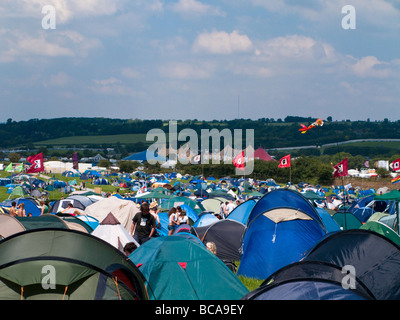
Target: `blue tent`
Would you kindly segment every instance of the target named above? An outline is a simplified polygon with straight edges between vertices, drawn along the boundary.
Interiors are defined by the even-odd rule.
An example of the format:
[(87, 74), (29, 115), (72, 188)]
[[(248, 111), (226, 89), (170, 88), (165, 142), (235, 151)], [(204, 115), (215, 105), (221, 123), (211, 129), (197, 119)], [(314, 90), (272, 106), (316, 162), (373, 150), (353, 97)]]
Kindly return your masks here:
[(94, 184), (97, 185), (109, 185), (109, 184), (108, 180), (107, 180), (103, 178), (99, 178), (95, 180)]
[(151, 160), (165, 162), (167, 161), (167, 159), (159, 155), (155, 155), (154, 153), (148, 152), (146, 149), (145, 151), (139, 152), (131, 155), (127, 157), (123, 158), (123, 160), (138, 161), (147, 161)]
[(185, 204), (183, 204), (182, 206), (181, 204), (181, 209), (186, 211), (186, 216), (193, 221), (194, 224), (199, 218), (198, 216), (193, 209), (189, 206)]
[(243, 297), (243, 300), (372, 300), (375, 298), (360, 280), (355, 278), (355, 287), (350, 290), (343, 287), (342, 283), (344, 275), (341, 268), (327, 263), (308, 261), (306, 262), (299, 262), (291, 264), (279, 270), (265, 280), (261, 286)]
[(220, 220), (214, 215), (210, 213), (205, 213), (201, 215), (200, 215), (198, 219), (194, 224), (193, 227), (200, 227), (210, 225)]
[(329, 234), (329, 232), (333, 232), (340, 231), (341, 230), (339, 225), (337, 223), (327, 211), (322, 208), (316, 207), (316, 209), (321, 218), (326, 229)]
[(268, 193), (261, 198), (254, 207), (249, 216), (247, 227), (243, 242), (243, 255), (237, 274), (252, 278), (260, 279), (264, 279), (279, 269), (291, 263), (299, 261), (308, 250), (327, 233), (326, 229), (321, 218), (307, 199), (298, 192), (287, 189), (277, 189)]
[(248, 218), (252, 210), (257, 202), (257, 200), (253, 199), (249, 199), (235, 208), (227, 217), (229, 219), (237, 221), (245, 225), (247, 224)]

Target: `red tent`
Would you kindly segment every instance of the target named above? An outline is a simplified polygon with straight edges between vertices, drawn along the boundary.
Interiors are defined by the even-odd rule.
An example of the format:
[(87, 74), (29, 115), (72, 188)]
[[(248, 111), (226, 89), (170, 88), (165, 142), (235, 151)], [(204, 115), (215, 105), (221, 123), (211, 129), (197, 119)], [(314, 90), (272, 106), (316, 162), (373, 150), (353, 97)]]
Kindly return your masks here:
[(258, 159), (266, 161), (277, 161), (271, 157), (263, 148), (260, 147), (254, 151), (254, 159)]

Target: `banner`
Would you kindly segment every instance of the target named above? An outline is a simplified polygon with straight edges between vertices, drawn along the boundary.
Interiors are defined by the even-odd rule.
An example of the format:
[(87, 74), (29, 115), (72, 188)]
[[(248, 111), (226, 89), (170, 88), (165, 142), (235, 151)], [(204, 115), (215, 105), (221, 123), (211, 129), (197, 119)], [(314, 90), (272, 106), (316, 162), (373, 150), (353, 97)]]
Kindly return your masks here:
[(76, 152), (72, 155), (73, 169), (79, 170), (79, 162), (78, 153)]
[(17, 172), (22, 172), (23, 170), (23, 163), (19, 163), (21, 164), (16, 165), (15, 170)]
[(278, 167), (280, 168), (284, 168), (291, 167), (291, 156), (290, 154), (285, 156), (279, 160), (279, 164)]
[(29, 156), (27, 159), (28, 162), (32, 164), (27, 170), (27, 173), (33, 173), (45, 171), (44, 170), (43, 154), (41, 153), (38, 154), (33, 156)]
[(13, 163), (11, 161), (10, 163), (4, 170), (8, 172), (12, 171), (12, 167)]
[(333, 177), (338, 177), (347, 176), (348, 174), (348, 165), (347, 158), (346, 158), (333, 167), (334, 168)]
[(234, 166), (240, 170), (245, 170), (245, 164), (244, 151), (243, 151), (237, 155), (233, 160), (233, 162)]
[(391, 167), (393, 171), (399, 171), (400, 169), (400, 159), (396, 159), (398, 160), (394, 160), (391, 164)]
[(391, 178), (391, 182), (392, 184), (399, 183), (400, 181), (400, 175), (396, 177), (392, 179)]

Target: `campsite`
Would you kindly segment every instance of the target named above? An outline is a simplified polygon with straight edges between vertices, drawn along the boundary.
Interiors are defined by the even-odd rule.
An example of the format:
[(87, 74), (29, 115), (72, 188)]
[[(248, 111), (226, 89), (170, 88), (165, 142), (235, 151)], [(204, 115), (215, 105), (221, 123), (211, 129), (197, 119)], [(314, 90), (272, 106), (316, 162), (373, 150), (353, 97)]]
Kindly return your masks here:
[[(396, 268), (400, 259), (399, 212), (400, 193), (394, 188), (365, 189), (347, 184), (324, 186), (307, 183), (277, 183), (272, 179), (258, 179), (236, 176), (232, 177), (194, 176), (170, 170), (154, 173), (139, 170), (129, 173), (101, 170), (66, 170), (60, 173), (28, 172), (1, 172), (0, 201), (0, 300), (151, 300), (155, 301), (188, 300), (194, 301), (221, 300), (243, 301), (262, 300), (400, 300), (400, 279)], [(141, 244), (132, 232), (133, 218), (140, 212), (143, 202), (156, 207), (159, 223), (155, 228), (156, 234)], [(169, 232), (169, 212), (179, 207), (184, 210), (187, 220)], [(24, 205), (25, 216), (10, 214), (13, 201), (17, 206)], [(126, 252), (126, 244), (134, 244), (134, 251)], [(223, 208), (232, 203), (231, 212)]]

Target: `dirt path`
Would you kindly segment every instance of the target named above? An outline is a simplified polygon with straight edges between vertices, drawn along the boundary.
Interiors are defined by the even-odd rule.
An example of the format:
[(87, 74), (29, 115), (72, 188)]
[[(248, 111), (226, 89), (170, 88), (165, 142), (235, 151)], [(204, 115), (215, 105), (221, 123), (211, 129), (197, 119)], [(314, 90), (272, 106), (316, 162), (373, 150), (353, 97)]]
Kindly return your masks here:
[[(371, 188), (375, 189), (375, 191), (382, 187), (387, 187), (391, 190), (398, 189), (400, 188), (400, 184), (392, 184), (390, 180), (390, 178), (362, 178), (348, 177), (344, 177), (343, 182), (344, 185), (351, 183), (352, 187), (357, 188), (355, 187), (360, 187), (361, 189), (366, 190)], [(335, 186), (342, 185), (342, 179), (337, 178), (333, 181)]]

